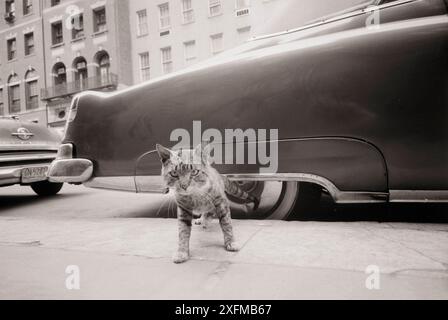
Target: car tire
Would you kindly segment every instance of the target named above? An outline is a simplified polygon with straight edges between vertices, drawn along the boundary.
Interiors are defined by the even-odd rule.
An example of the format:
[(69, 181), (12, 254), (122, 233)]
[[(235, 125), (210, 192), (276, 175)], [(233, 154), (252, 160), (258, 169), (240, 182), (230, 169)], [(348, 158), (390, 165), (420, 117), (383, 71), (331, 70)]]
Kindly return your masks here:
[[(276, 191), (272, 193), (272, 182), (258, 182), (255, 186), (253, 182), (241, 181), (240, 184), (244, 189), (253, 195), (256, 194), (260, 199), (260, 206), (258, 210), (254, 211), (247, 211), (243, 214), (238, 214), (238, 208), (235, 213), (236, 217), (253, 219), (274, 220), (301, 220), (311, 218), (318, 207), (321, 198), (322, 190), (320, 186), (314, 184), (297, 182), (293, 181), (287, 182), (277, 182), (275, 185)], [(231, 202), (238, 203), (235, 199), (230, 198)]]
[(296, 198), (294, 205), (291, 209), (286, 220), (290, 221), (295, 220), (309, 220), (314, 218), (316, 213), (319, 208), (320, 201), (322, 196), (322, 187), (315, 184), (302, 182), (298, 184), (298, 188)]
[(56, 195), (62, 188), (63, 187), (63, 183), (52, 183), (48, 181), (40, 181), (42, 182), (37, 182), (30, 185), (32, 189), (37, 195), (45, 197), (52, 196)]

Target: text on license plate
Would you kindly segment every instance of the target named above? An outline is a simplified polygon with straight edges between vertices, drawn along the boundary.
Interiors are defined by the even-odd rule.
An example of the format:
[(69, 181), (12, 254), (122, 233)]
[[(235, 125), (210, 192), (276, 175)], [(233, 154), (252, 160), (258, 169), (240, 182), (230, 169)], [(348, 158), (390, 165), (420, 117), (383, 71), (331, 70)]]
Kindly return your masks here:
[(34, 167), (30, 168), (24, 168), (22, 171), (22, 178), (25, 179), (45, 178), (48, 170), (48, 167)]

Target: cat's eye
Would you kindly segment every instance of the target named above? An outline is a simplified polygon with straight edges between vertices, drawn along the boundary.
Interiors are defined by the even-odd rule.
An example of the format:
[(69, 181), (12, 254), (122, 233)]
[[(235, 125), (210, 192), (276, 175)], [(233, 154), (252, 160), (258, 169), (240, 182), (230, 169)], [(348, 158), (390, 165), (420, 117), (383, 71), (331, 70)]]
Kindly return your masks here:
[(178, 178), (179, 176), (178, 172), (176, 171), (171, 171), (170, 174), (173, 178)]
[(200, 171), (198, 170), (194, 170), (191, 172), (191, 176), (195, 176), (199, 175)]

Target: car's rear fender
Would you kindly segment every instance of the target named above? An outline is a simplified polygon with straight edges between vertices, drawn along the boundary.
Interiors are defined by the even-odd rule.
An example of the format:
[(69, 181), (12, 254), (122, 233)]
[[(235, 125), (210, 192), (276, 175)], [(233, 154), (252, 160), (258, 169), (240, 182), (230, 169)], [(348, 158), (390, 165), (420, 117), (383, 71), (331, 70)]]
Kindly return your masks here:
[[(272, 155), (269, 156), (273, 161), (277, 161), (277, 172), (261, 173), (262, 163), (238, 165), (214, 165), (220, 172), (236, 180), (262, 180), (299, 181), (316, 183), (327, 189), (338, 202), (345, 202), (386, 201), (388, 192), (387, 169), (384, 159), (380, 151), (370, 143), (355, 139), (339, 137), (329, 137), (325, 138), (311, 138), (282, 140), (278, 142), (278, 159)], [(159, 158), (155, 150), (149, 150), (137, 160), (135, 174), (135, 191), (140, 192), (165, 192), (166, 190), (160, 177), (161, 166)], [(131, 181), (127, 180), (128, 188)]]

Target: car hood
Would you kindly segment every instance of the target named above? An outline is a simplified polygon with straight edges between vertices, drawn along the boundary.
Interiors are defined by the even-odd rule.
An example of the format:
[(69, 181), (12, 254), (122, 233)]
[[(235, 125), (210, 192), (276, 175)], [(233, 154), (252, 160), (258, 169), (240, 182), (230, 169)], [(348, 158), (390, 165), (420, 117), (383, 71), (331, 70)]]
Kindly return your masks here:
[[(22, 150), (57, 150), (59, 144), (61, 140), (59, 136), (45, 127), (31, 122), (22, 121), (11, 119), (0, 119), (0, 151), (3, 150), (17, 149), (18, 146)], [(28, 137), (25, 135), (19, 133), (29, 133)]]

